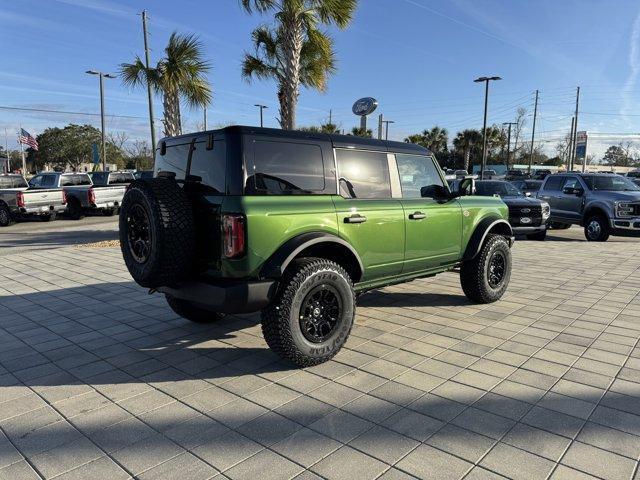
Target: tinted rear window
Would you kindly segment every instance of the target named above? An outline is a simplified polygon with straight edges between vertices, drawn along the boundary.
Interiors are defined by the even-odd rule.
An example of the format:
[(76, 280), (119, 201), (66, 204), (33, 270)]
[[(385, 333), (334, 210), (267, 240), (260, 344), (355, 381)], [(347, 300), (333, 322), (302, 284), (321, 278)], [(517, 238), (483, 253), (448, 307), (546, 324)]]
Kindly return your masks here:
[(321, 147), (316, 144), (268, 141), (253, 141), (253, 159), (247, 158), (247, 177), (245, 189), (246, 194), (280, 195), (285, 194), (300, 194), (320, 192), (325, 189), (324, 166)]
[[(202, 180), (201, 184), (207, 188), (207, 193), (216, 194), (224, 194), (226, 191), (226, 145), (224, 140), (215, 140), (213, 149), (209, 150), (206, 149), (206, 142), (197, 142), (192, 155), (191, 164), (190, 175), (200, 177)], [(157, 167), (158, 171), (163, 171), (174, 172), (176, 175), (176, 179), (184, 179), (186, 170), (190, 144), (184, 144), (167, 147), (165, 155), (157, 155)]]

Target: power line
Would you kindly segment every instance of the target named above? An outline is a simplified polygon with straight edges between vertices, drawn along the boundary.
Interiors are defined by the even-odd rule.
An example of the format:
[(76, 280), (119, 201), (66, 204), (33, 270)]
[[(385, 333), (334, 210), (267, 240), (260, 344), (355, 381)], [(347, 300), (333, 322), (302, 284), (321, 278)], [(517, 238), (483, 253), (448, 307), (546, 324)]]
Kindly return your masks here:
[[(79, 112), (58, 110), (46, 109), (29, 108), (25, 107), (20, 107), (0, 106), (0, 110), (21, 111), (43, 113), (48, 113), (61, 114), (72, 115), (93, 116), (100, 117), (100, 113)], [(146, 119), (147, 117), (124, 115), (117, 115), (109, 114), (108, 117), (118, 118), (137, 119)]]

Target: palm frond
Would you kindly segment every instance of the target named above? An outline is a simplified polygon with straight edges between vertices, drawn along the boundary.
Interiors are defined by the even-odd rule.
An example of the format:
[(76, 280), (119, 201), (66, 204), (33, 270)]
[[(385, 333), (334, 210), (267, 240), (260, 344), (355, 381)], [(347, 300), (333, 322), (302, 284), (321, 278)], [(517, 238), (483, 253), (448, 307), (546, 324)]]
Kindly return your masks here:
[(148, 79), (152, 76), (139, 56), (136, 57), (133, 63), (124, 63), (120, 64), (119, 75), (121, 78), (124, 85), (130, 87), (134, 87), (146, 85)]
[(357, 0), (311, 0), (312, 7), (321, 22), (325, 24), (334, 24), (341, 29), (343, 29), (347, 27), (351, 21), (355, 10), (357, 6)]
[(336, 64), (332, 38), (318, 30), (312, 30), (303, 44), (300, 57), (300, 81), (302, 85), (324, 91), (326, 90), (328, 76), (334, 73), (336, 69), (335, 65)]
[(246, 80), (250, 82), (254, 77), (261, 80), (270, 79), (278, 80), (280, 76), (277, 67), (267, 63), (263, 60), (253, 55), (246, 54), (242, 63), (242, 77)]
[(276, 0), (240, 0), (241, 5), (248, 13), (252, 13), (253, 10), (263, 13), (275, 7), (277, 4)]

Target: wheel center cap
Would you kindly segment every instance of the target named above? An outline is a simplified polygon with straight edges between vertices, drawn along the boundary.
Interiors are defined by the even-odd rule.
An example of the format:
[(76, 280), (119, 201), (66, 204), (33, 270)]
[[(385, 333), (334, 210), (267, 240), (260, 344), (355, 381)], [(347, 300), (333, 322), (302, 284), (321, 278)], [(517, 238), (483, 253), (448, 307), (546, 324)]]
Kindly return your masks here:
[(318, 307), (317, 307), (313, 309), (312, 315), (317, 318), (318, 317), (319, 317), (321, 313), (321, 309)]

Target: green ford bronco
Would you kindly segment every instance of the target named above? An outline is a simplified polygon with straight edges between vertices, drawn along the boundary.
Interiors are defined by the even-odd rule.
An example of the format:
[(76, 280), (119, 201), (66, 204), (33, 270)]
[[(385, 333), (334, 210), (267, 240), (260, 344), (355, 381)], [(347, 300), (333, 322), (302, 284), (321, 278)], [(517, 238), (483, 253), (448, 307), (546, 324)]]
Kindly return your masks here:
[(432, 153), (417, 145), (355, 137), (249, 127), (229, 127), (223, 129), (163, 139), (156, 152), (155, 178), (131, 182), (124, 198), (119, 219), (121, 248), (128, 270), (139, 285), (164, 294), (170, 307), (180, 316), (199, 323), (219, 320), (223, 315), (261, 311), (262, 329), (266, 342), (279, 355), (302, 367), (323, 363), (333, 357), (347, 340), (355, 318), (356, 295), (365, 291), (459, 268), (462, 288), (467, 297), (478, 303), (496, 302), (505, 292), (510, 278), (512, 234), (506, 206), (498, 197), (467, 196), (473, 189), (473, 179), (465, 179), (456, 192), (451, 192)]

